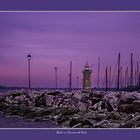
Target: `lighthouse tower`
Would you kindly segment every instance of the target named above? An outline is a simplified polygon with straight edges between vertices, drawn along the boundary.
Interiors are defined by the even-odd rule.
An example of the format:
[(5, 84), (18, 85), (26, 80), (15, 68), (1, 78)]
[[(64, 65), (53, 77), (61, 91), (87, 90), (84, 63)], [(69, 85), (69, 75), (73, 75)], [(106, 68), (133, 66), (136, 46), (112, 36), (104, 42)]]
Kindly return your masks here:
[(86, 64), (83, 71), (82, 70), (83, 76), (83, 88), (84, 90), (88, 90), (91, 89), (91, 75), (92, 71), (89, 66), (87, 62)]

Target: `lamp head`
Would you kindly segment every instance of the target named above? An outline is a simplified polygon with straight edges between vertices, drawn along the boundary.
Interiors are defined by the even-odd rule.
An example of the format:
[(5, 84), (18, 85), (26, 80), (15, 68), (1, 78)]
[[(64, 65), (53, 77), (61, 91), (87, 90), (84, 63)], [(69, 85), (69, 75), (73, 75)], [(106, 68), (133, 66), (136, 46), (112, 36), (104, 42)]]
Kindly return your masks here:
[(27, 57), (30, 61), (31, 58), (31, 55), (29, 53)]

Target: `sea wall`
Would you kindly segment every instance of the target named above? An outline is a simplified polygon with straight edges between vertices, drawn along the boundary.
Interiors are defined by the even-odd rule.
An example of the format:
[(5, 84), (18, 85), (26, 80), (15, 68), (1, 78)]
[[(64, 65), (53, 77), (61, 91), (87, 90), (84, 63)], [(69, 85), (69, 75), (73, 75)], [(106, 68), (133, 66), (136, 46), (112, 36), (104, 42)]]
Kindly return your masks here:
[(68, 128), (72, 127), (73, 128), (133, 128), (140, 127), (140, 95), (139, 91), (133, 92), (126, 92), (122, 91), (116, 92), (92, 91), (87, 93), (87, 92), (78, 91), (66, 92), (60, 90), (56, 91), (42, 90), (43, 91), (25, 90), (18, 90), (12, 91), (7, 93), (0, 96), (0, 111), (4, 112), (5, 114), (22, 116), (29, 119), (33, 119), (37, 121), (41, 121), (50, 120), (56, 123), (57, 126)]

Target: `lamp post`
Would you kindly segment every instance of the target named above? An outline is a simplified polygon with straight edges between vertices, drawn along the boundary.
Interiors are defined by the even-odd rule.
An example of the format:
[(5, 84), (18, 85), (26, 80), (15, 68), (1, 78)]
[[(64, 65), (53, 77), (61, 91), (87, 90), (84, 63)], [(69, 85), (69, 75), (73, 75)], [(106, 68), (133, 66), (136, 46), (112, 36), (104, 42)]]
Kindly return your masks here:
[(57, 67), (55, 67), (55, 87), (57, 90)]
[(78, 88), (78, 84), (79, 80), (78, 82), (79, 78), (77, 75), (77, 90)]
[(30, 81), (30, 65), (31, 55), (30, 54), (27, 56), (28, 60), (28, 88), (30, 89), (31, 88)]

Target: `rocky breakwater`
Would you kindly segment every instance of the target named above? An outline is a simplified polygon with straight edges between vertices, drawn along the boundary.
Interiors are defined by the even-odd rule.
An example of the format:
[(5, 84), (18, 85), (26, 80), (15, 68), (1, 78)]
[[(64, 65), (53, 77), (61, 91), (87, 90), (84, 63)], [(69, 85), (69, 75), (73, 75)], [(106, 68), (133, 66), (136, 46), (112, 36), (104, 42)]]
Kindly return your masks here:
[(90, 92), (74, 91), (73, 92), (55, 91), (44, 90), (42, 91), (17, 90), (10, 93), (4, 95), (4, 94), (0, 96), (0, 111), (4, 112), (5, 114), (22, 116), (26, 118), (35, 120), (36, 121), (43, 121), (50, 120), (56, 123), (59, 127), (72, 128), (133, 128), (140, 127), (140, 94), (138, 91), (129, 93), (130, 92), (104, 92), (94, 91)]

